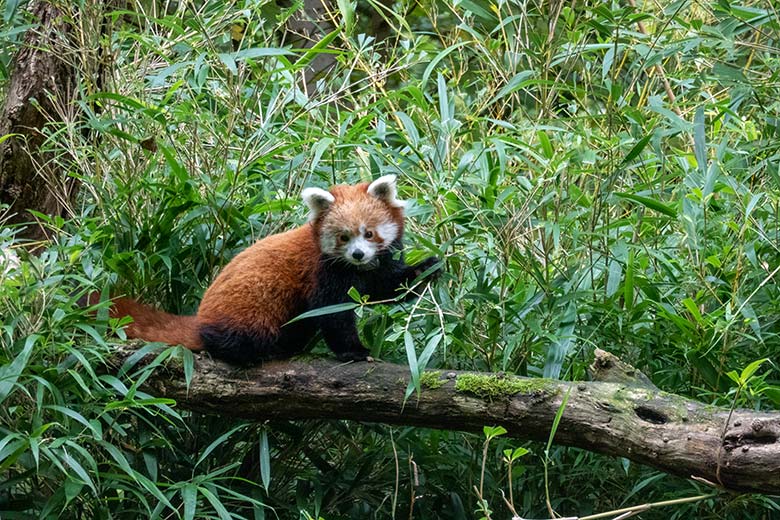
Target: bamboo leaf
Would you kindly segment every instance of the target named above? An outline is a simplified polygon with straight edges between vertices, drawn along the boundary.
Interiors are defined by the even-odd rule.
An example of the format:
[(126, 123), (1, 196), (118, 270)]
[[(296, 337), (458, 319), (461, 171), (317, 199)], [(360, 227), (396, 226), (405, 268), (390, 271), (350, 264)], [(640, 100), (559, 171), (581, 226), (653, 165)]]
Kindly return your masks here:
[(674, 208), (659, 201), (651, 198), (628, 193), (615, 193), (616, 196), (636, 202), (648, 208), (673, 218), (677, 218), (677, 212)]
[(37, 334), (32, 334), (25, 339), (23, 348), (10, 364), (0, 367), (0, 404), (11, 394), (16, 384), (19, 377), (23, 372), (28, 363), (34, 347), (41, 336)]
[(260, 459), (260, 470), (263, 486), (268, 494), (271, 477), (270, 458), (270, 453), (267, 430), (264, 429), (261, 433), (260, 440), (260, 451), (259, 455)]
[(304, 319), (339, 313), (353, 310), (356, 308), (361, 306), (361, 304), (352, 302), (345, 302), (347, 303), (335, 304), (315, 309), (303, 313), (297, 316), (283, 325), (287, 325)]

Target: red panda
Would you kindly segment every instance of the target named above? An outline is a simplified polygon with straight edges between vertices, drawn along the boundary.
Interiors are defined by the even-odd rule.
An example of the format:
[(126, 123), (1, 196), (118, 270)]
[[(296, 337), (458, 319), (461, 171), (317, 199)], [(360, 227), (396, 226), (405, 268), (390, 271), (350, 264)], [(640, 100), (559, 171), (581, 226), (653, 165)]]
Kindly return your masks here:
[[(120, 298), (114, 302), (110, 315), (117, 317), (129, 315), (134, 320), (126, 329), (127, 337), (182, 345), (194, 351), (205, 350), (215, 357), (236, 364), (248, 364), (271, 359), (288, 357), (300, 352), (320, 329), (327, 346), (342, 360), (367, 360), (370, 354), (359, 338), (353, 311), (349, 311), (308, 318), (287, 324), (290, 320), (309, 310), (351, 301), (347, 293), (352, 287), (376, 300), (398, 297), (398, 290), (438, 263), (437, 257), (430, 257), (415, 266), (406, 265), (401, 251), (404, 226), (403, 201), (398, 200), (395, 175), (386, 175), (371, 183), (332, 186), (329, 191), (317, 188), (304, 188), (302, 198), (310, 210), (309, 222), (295, 229), (263, 238), (239, 254), (226, 265), (206, 291), (195, 316), (177, 316), (160, 311), (127, 298)], [(436, 277), (437, 269), (429, 277)]]

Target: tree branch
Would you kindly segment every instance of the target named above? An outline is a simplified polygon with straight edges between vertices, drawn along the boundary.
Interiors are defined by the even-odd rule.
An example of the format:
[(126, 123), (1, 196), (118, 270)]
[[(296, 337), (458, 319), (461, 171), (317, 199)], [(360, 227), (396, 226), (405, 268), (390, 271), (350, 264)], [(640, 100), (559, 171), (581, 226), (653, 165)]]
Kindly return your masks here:
[[(620, 456), (687, 478), (696, 478), (731, 490), (780, 494), (780, 413), (735, 410), (726, 428), (730, 410), (711, 406), (658, 390), (639, 372), (604, 351), (598, 351), (593, 373), (607, 381), (573, 382), (454, 371), (426, 373), (421, 394), (403, 402), (409, 378), (408, 367), (386, 363), (363, 363), (341, 364), (328, 359), (276, 362), (241, 370), (205, 356), (199, 357), (190, 387), (186, 386), (181, 367), (172, 366), (155, 372), (145, 385), (154, 394), (175, 399), (181, 407), (193, 410), (248, 419), (342, 419), (475, 432), (481, 432), (484, 425), (502, 425), (512, 437), (544, 441), (565, 395), (570, 393), (554, 442), (615, 456)], [(135, 351), (130, 347), (121, 348), (114, 361), (118, 367)], [(141, 363), (152, 361), (149, 355)]]

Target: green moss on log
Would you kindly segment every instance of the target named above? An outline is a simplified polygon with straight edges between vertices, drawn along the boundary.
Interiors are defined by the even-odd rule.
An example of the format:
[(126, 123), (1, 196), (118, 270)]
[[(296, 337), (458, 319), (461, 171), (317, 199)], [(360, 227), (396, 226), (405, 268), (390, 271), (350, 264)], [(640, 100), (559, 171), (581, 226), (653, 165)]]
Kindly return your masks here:
[(455, 388), (458, 392), (469, 393), (482, 398), (492, 398), (508, 397), (520, 393), (554, 393), (556, 388), (552, 381), (547, 379), (523, 379), (515, 377), (503, 377), (495, 375), (464, 374), (457, 376)]
[(424, 371), (420, 376), (420, 382), (423, 387), (430, 389), (435, 389), (439, 388), (445, 384), (446, 380), (440, 379), (440, 371)]

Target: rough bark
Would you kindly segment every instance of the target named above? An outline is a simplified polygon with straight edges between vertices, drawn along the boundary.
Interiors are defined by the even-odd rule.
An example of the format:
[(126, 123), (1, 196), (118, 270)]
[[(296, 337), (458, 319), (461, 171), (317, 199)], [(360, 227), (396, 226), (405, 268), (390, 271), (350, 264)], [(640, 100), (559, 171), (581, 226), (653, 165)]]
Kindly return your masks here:
[[(453, 430), (481, 432), (484, 425), (502, 425), (512, 437), (543, 441), (548, 438), (553, 420), (566, 395), (568, 399), (554, 442), (637, 461), (686, 478), (694, 478), (732, 490), (780, 494), (780, 413), (725, 409), (707, 405), (657, 389), (637, 371), (607, 353), (598, 350), (593, 372), (608, 381), (574, 382), (452, 371), (427, 373), (420, 396), (403, 400), (409, 378), (408, 367), (385, 363), (363, 363), (341, 364), (328, 360), (278, 362), (242, 370), (200, 355), (189, 389), (180, 366), (157, 372), (145, 383), (153, 394), (175, 399), (182, 408), (249, 419), (342, 419)], [(135, 352), (128, 346), (117, 354), (116, 363), (121, 363)]]
[[(28, 223), (37, 220), (27, 210), (33, 210), (50, 215), (63, 215), (69, 202), (74, 195), (77, 185), (47, 164), (47, 157), (40, 151), (46, 135), (41, 131), (48, 123), (62, 119), (58, 116), (71, 101), (75, 91), (76, 69), (58, 54), (57, 50), (65, 47), (71, 28), (56, 5), (45, 1), (34, 1), (29, 8), (38, 25), (26, 32), (22, 46), (14, 58), (11, 67), (12, 73), (0, 115), (0, 136), (8, 136), (0, 145), (0, 201), (11, 205), (4, 223)], [(39, 225), (31, 225), (21, 232), (21, 236), (35, 240), (47, 237), (45, 229)]]

